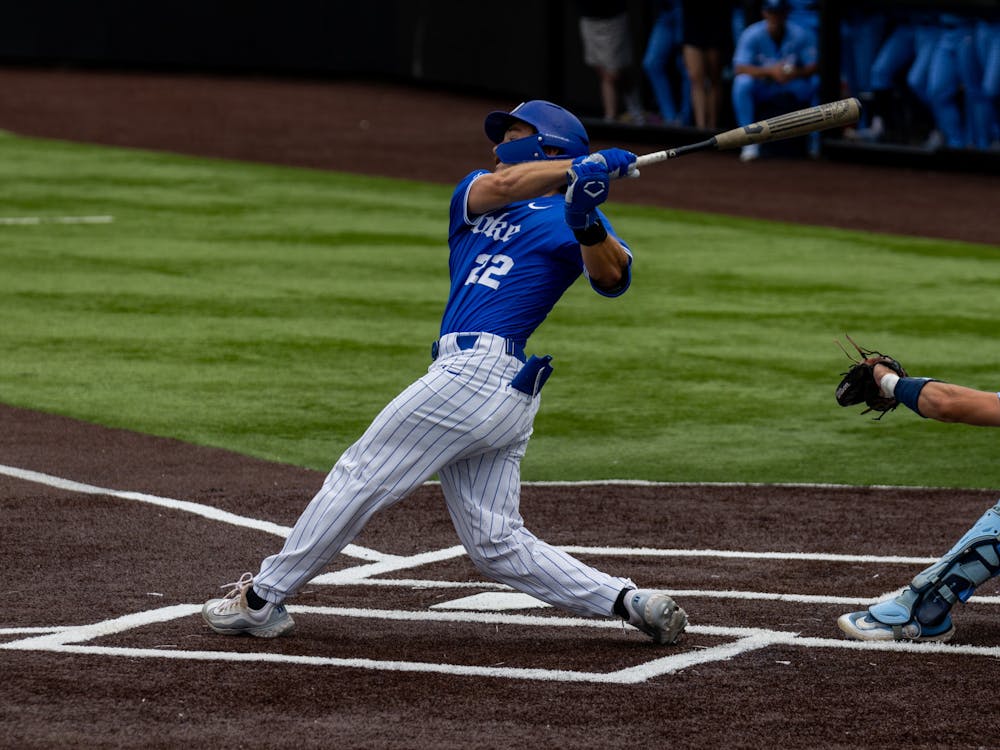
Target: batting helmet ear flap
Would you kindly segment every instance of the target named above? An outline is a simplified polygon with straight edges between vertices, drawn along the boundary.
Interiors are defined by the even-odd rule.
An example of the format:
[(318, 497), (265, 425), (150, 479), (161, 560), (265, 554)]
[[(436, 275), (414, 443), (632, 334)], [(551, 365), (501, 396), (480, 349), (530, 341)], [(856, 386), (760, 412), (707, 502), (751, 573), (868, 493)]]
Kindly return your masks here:
[(496, 156), (504, 164), (515, 164), (528, 161), (555, 158), (562, 158), (562, 154), (551, 156), (545, 153), (542, 136), (537, 134), (503, 143), (497, 145), (495, 149)]
[[(509, 112), (495, 111), (486, 116), (484, 130), (491, 141), (498, 145), (497, 154), (502, 162), (510, 164), (533, 160), (556, 158), (572, 158), (589, 154), (589, 136), (579, 119), (566, 109), (550, 102), (542, 100), (531, 100), (520, 104)], [(503, 144), (504, 137), (511, 124), (520, 121), (531, 125), (536, 131), (534, 136)], [(545, 154), (546, 147), (558, 149), (560, 153), (554, 157)], [(507, 147), (520, 141), (526, 142), (512, 149)]]

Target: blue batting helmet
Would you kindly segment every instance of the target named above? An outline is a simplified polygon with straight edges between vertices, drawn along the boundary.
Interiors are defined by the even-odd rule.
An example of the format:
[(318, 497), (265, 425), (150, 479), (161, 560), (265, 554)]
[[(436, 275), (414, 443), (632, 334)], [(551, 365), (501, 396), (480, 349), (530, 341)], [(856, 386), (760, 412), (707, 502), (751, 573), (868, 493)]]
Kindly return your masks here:
[[(534, 160), (562, 158), (573, 158), (589, 154), (589, 136), (578, 118), (566, 109), (545, 100), (531, 100), (520, 104), (509, 112), (495, 111), (487, 115), (484, 125), (485, 132), (493, 143), (498, 144), (496, 152), (502, 163), (511, 164)], [(516, 121), (524, 122), (535, 128), (536, 134), (502, 144), (507, 129)], [(560, 153), (556, 156), (550, 156), (545, 153), (546, 146), (559, 149)]]

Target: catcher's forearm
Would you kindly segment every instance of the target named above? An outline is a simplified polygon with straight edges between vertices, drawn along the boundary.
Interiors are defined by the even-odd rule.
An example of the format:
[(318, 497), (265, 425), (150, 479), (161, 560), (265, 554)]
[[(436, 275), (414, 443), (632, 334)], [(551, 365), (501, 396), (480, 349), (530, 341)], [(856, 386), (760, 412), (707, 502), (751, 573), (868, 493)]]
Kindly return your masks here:
[(947, 383), (928, 378), (900, 378), (894, 373), (889, 371), (880, 378), (876, 377), (883, 394), (895, 398), (920, 416), (938, 421), (963, 423), (975, 426), (1000, 426), (1000, 396), (994, 392), (987, 392)]

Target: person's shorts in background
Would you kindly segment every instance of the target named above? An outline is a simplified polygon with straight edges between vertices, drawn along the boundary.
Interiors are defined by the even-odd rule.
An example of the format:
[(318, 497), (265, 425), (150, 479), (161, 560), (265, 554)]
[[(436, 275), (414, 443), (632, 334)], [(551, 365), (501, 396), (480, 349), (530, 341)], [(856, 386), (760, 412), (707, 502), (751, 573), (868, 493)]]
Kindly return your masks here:
[(713, 49), (726, 50), (732, 46), (730, 17), (732, 13), (731, 4), (724, 0), (694, 0), (683, 3), (683, 44), (702, 49)]
[(632, 49), (629, 35), (628, 14), (624, 13), (607, 19), (584, 17), (580, 17), (580, 30), (585, 62), (588, 66), (601, 68), (610, 72), (622, 70), (632, 64)]

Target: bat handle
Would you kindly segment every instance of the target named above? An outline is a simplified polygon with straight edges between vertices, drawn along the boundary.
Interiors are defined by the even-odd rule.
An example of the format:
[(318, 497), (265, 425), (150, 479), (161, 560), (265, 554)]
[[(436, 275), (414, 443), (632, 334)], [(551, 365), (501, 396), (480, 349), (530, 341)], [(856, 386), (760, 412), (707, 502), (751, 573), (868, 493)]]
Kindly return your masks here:
[(689, 153), (711, 149), (717, 147), (717, 141), (715, 137), (710, 138), (710, 139), (695, 143), (666, 150), (643, 155), (638, 157), (635, 165), (641, 169), (643, 166), (660, 162), (679, 157)]
[(637, 158), (636, 162), (636, 166), (640, 168), (652, 164), (658, 163), (666, 160), (670, 158), (668, 151), (664, 150), (658, 152), (642, 155)]

